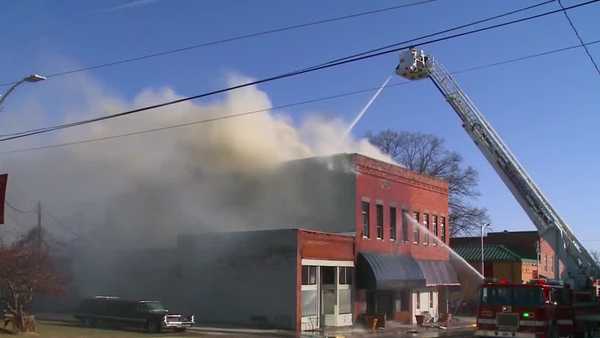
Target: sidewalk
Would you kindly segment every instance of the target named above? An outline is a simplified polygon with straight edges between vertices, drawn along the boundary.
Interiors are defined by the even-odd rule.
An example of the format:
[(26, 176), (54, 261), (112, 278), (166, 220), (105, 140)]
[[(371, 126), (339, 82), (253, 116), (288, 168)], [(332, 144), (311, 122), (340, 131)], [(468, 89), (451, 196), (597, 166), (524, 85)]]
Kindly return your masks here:
[(418, 337), (429, 338), (467, 334), (475, 331), (474, 326), (476, 322), (475, 317), (455, 317), (455, 321), (448, 327), (419, 327), (415, 325), (403, 324), (393, 321), (388, 321), (385, 328), (374, 330), (370, 330), (362, 326), (345, 327), (337, 328), (327, 328), (318, 332), (305, 332), (300, 335), (307, 338), (314, 337), (365, 337), (363, 338), (391, 335), (402, 337)]

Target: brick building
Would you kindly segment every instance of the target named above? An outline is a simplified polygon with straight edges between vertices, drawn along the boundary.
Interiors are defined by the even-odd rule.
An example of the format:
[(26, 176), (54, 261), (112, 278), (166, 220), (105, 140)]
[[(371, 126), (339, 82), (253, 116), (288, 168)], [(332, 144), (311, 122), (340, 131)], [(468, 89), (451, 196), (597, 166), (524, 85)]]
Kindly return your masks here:
[[(503, 246), (521, 259), (523, 263), (522, 270), (534, 270), (529, 274), (525, 274), (523, 280), (526, 281), (532, 278), (545, 278), (552, 279), (556, 278), (554, 271), (554, 265), (557, 257), (552, 247), (546, 238), (540, 236), (537, 231), (504, 231), (500, 232), (489, 232), (484, 238), (485, 254), (491, 248), (495, 246)], [(480, 237), (455, 237), (451, 239), (451, 247), (458, 251), (468, 247), (476, 247), (480, 248), (481, 242)], [(495, 273), (496, 277), (505, 278), (511, 280), (511, 275)], [(562, 274), (565, 268), (562, 262), (560, 264), (560, 273)], [(473, 265), (479, 268), (480, 262), (474, 262)], [(493, 262), (485, 262), (490, 265), (491, 272)], [(489, 265), (485, 265), (486, 271)], [(519, 280), (515, 275), (514, 279)], [(482, 249), (478, 249), (480, 254)]]
[[(449, 288), (458, 285), (458, 277), (449, 262), (448, 250), (443, 247), (450, 239), (450, 227), (448, 223), (448, 188), (446, 182), (414, 173), (404, 168), (356, 154), (341, 154), (332, 156), (291, 161), (264, 176), (261, 181), (276, 198), (276, 202), (263, 205), (256, 195), (251, 202), (252, 208), (247, 217), (253, 228), (235, 230), (223, 224), (224, 231), (205, 233), (200, 229), (193, 233), (180, 234), (176, 248), (129, 253), (114, 258), (119, 272), (98, 283), (93, 292), (139, 298), (161, 298), (169, 307), (195, 313), (199, 322), (265, 326), (301, 330), (350, 325), (364, 314), (381, 314), (392, 320), (414, 323), (416, 314), (427, 312), (436, 317), (446, 312)], [(412, 219), (423, 225), (416, 227)]]
[[(486, 278), (504, 279), (513, 283), (521, 283), (537, 278), (538, 274), (537, 260), (523, 257), (509, 249), (504, 245), (492, 244), (484, 244), (484, 274)], [(481, 246), (455, 246), (453, 249), (472, 266), (477, 270), (481, 271)]]

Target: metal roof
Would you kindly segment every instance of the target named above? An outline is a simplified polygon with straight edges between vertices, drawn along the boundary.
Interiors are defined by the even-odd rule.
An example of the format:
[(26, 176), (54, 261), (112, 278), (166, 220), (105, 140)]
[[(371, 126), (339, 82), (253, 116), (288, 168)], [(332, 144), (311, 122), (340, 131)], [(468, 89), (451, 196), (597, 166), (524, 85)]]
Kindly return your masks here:
[[(518, 262), (523, 260), (524, 258), (519, 255), (505, 246), (503, 245), (489, 245), (487, 243), (484, 247), (484, 261), (490, 262), (491, 261), (507, 261)], [(462, 246), (460, 247), (454, 247), (453, 250), (459, 255), (468, 261), (481, 261), (481, 246)]]

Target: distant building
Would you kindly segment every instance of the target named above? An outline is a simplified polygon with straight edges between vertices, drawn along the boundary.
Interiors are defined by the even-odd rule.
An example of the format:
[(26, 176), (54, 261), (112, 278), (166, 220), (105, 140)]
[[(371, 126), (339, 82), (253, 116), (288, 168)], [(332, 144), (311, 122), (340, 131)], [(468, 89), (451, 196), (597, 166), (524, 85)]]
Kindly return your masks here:
[[(180, 234), (176, 248), (136, 252), (114, 259), (119, 267), (114, 275), (107, 274), (105, 283), (98, 283), (95, 293), (141, 298), (158, 298), (174, 308), (195, 313), (197, 321), (202, 322), (309, 330), (329, 326), (348, 326), (366, 314), (384, 315), (387, 319), (413, 323), (416, 315), (427, 312), (436, 318), (447, 312), (449, 288), (458, 285), (458, 277), (449, 262), (449, 252), (443, 247), (450, 241), (450, 226), (448, 222), (448, 187), (446, 182), (418, 174), (401, 167), (356, 154), (341, 154), (333, 156), (292, 161), (265, 175), (260, 181), (270, 186), (277, 202), (262, 206), (260, 199), (251, 201), (254, 207), (248, 218), (258, 226), (252, 229), (206, 233), (199, 229), (196, 233)], [(414, 219), (423, 226), (414, 226), (410, 219)]]
[[(504, 279), (513, 283), (522, 283), (537, 278), (538, 274), (537, 262), (535, 259), (525, 258), (512, 251), (503, 245), (491, 244), (484, 244), (484, 274), (486, 278)], [(456, 252), (478, 271), (481, 271), (481, 246), (459, 246), (453, 248)]]
[[(541, 237), (537, 231), (505, 231), (501, 232), (489, 232), (484, 238), (484, 252), (486, 277), (495, 277), (508, 279), (518, 283), (527, 281), (533, 278), (545, 278), (552, 279), (556, 278), (554, 271), (554, 263), (557, 257), (552, 247), (545, 238)], [(476, 268), (480, 271), (481, 259), (481, 237), (455, 237), (451, 239), (451, 247)], [(513, 270), (507, 270), (506, 265), (512, 262), (514, 266)], [(564, 266), (561, 261), (560, 266), (561, 275), (564, 271)], [(478, 260), (474, 257), (478, 255)]]

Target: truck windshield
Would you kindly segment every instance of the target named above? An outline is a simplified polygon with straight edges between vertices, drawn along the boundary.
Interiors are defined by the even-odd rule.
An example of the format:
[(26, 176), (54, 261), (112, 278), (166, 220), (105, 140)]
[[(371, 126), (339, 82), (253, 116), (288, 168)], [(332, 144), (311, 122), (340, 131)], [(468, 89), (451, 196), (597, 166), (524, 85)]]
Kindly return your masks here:
[(541, 288), (535, 287), (483, 287), (481, 290), (481, 304), (490, 305), (506, 305), (529, 306), (535, 306), (543, 304), (544, 302), (543, 294)]
[(151, 301), (153, 302), (144, 302), (148, 310), (153, 311), (166, 311), (166, 310), (162, 304), (160, 302), (156, 301)]

